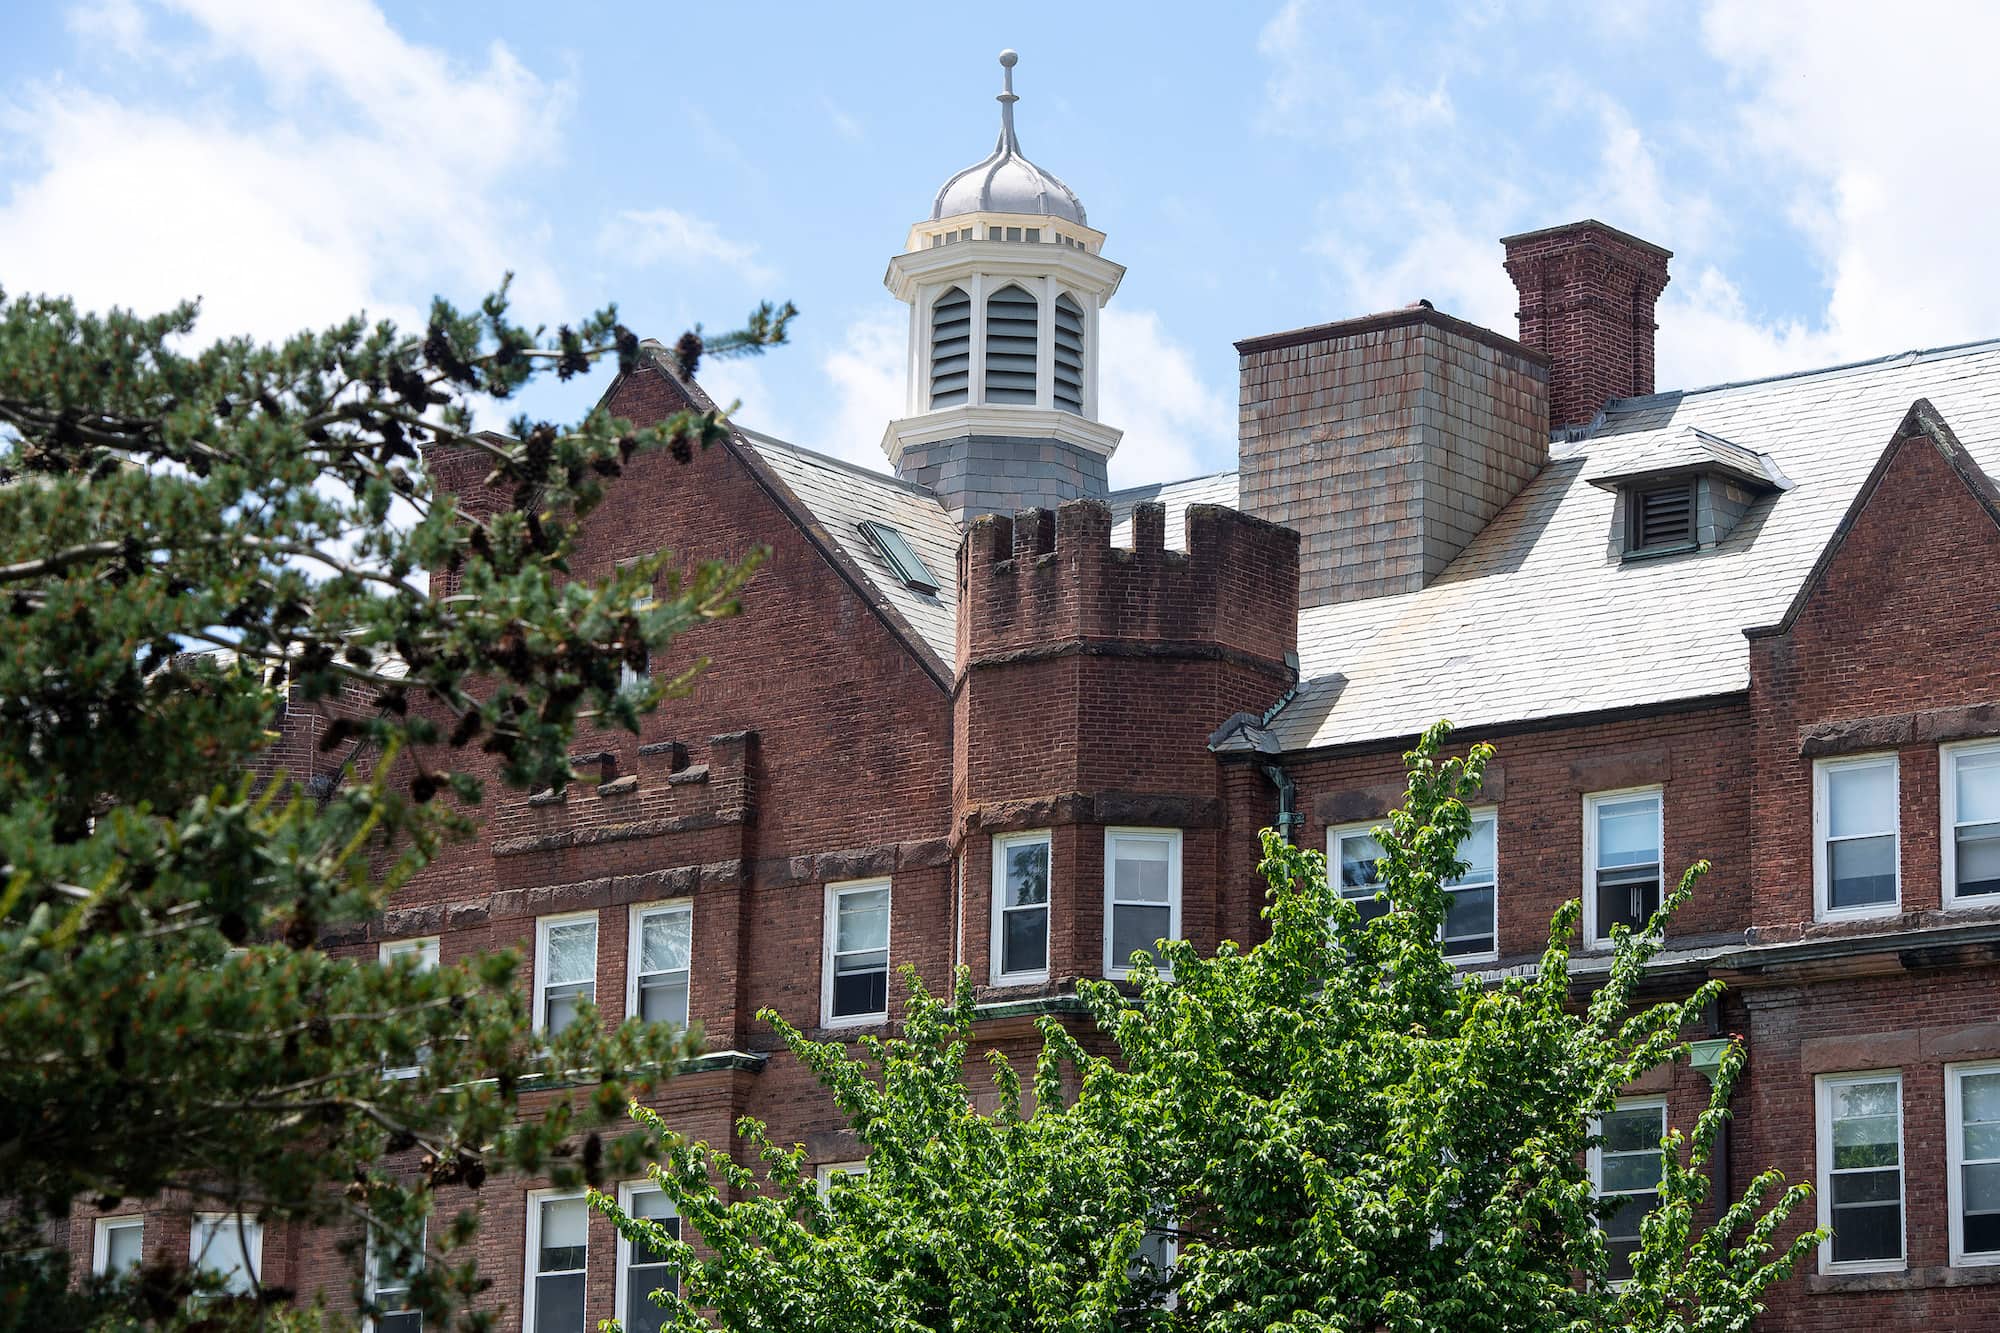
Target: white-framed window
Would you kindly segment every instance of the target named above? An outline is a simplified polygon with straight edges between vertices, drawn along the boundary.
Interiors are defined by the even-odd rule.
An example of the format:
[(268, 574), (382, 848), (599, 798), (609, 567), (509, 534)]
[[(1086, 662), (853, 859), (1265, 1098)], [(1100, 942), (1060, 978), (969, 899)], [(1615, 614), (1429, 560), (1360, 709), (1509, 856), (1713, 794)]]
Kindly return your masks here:
[(190, 1230), (189, 1264), (193, 1271), (216, 1275), (222, 1280), (221, 1293), (230, 1296), (255, 1295), (261, 1270), (262, 1226), (258, 1219), (240, 1214), (201, 1213), (194, 1218)]
[(144, 1255), (144, 1218), (140, 1216), (98, 1218), (94, 1225), (92, 1272), (98, 1276), (116, 1275), (141, 1266)]
[(1615, 1212), (1601, 1220), (1608, 1254), (1608, 1276), (1615, 1284), (1631, 1277), (1643, 1219), (1657, 1207), (1664, 1168), (1662, 1143), (1667, 1131), (1667, 1105), (1663, 1099), (1629, 1099), (1620, 1101), (1593, 1125), (1593, 1135), (1601, 1141), (1590, 1149), (1588, 1162), (1594, 1194), (1600, 1199), (1618, 1197), (1621, 1201)]
[(1467, 871), (1447, 882), (1447, 902), (1441, 937), (1444, 956), (1463, 962), (1489, 961), (1497, 957), (1497, 810), (1472, 811), (1470, 828), (1457, 853), (1467, 864)]
[[(651, 1293), (663, 1289), (678, 1296), (679, 1287), (677, 1271), (664, 1255), (649, 1246), (631, 1241), (621, 1233), (618, 1240), (616, 1315), (625, 1333), (659, 1333), (670, 1311), (652, 1300)], [(656, 1222), (677, 1240), (680, 1236), (679, 1220), (673, 1204), (666, 1194), (648, 1181), (621, 1184), (619, 1193), (620, 1205), (629, 1216)]]
[(887, 880), (827, 885), (822, 974), (823, 1023), (828, 1027), (876, 1022), (886, 1019), (889, 969), (891, 886)]
[(1892, 753), (1814, 762), (1814, 864), (1816, 915), (1822, 919), (1894, 914), (1899, 900), (1899, 801), (1898, 758)]
[[(415, 1239), (417, 1247), (414, 1254), (402, 1253), (397, 1243), (373, 1229), (368, 1236), (367, 1256), (370, 1301), (380, 1310), (368, 1323), (373, 1333), (421, 1333), (423, 1322), (422, 1312), (409, 1304), (412, 1277), (423, 1269), (427, 1223), (421, 1223)], [(405, 1260), (402, 1274), (396, 1271), (398, 1259)]]
[(1905, 1266), (1904, 1229), (1902, 1078), (1898, 1070), (1820, 1077), (1816, 1080), (1819, 1225), (1832, 1229), (1832, 1236), (1820, 1246), (1821, 1272), (1901, 1271)]
[(1181, 937), (1181, 831), (1172, 829), (1107, 828), (1105, 832), (1105, 927), (1104, 976), (1119, 980), (1129, 976), (1131, 955), (1140, 949), (1156, 954), (1159, 940)]
[(1950, 1223), (1950, 1261), (1953, 1266), (2000, 1265), (2000, 1060), (1946, 1066), (1946, 1105)]
[(867, 1175), (868, 1167), (865, 1159), (854, 1159), (819, 1164), (815, 1169), (815, 1183), (820, 1194), (824, 1196), (828, 1193), (831, 1182), (837, 1177)]
[(666, 1022), (682, 1027), (688, 1025), (692, 946), (692, 905), (685, 902), (635, 905), (631, 910), (628, 961), (627, 1015), (649, 1022)]
[(1986, 741), (1941, 746), (1943, 901), (1947, 907), (1963, 901), (1966, 905), (2000, 903), (2000, 742)]
[(995, 985), (1045, 980), (1049, 973), (1050, 919), (1051, 835), (1047, 830), (994, 837), (992, 847), (992, 877), (993, 887), (991, 979)]
[(538, 918), (536, 925), (534, 1020), (536, 1030), (557, 1034), (574, 1021), (579, 1005), (595, 1001), (598, 917), (594, 912)]
[(1381, 882), (1379, 864), (1383, 854), (1381, 846), (1373, 831), (1379, 824), (1353, 824), (1330, 829), (1328, 835), (1328, 869), (1335, 877), (1335, 889), (1340, 897), (1355, 902), (1363, 924), (1388, 913), (1391, 906)]
[(1135, 1287), (1134, 1297), (1143, 1292), (1148, 1299), (1131, 1301), (1134, 1308), (1175, 1308), (1178, 1294), (1159, 1285), (1170, 1281), (1178, 1256), (1178, 1221), (1170, 1214), (1159, 1218), (1143, 1233), (1139, 1247), (1128, 1267), (1128, 1277)]
[(1593, 945), (1610, 944), (1612, 926), (1623, 925), (1637, 934), (1660, 907), (1663, 884), (1663, 790), (1658, 786), (1592, 794), (1584, 796), (1584, 922), (1587, 940)]
[(541, 1189), (527, 1195), (525, 1314), (522, 1333), (584, 1333), (589, 1210), (584, 1194)]
[[(434, 970), (439, 964), (439, 937), (431, 936), (384, 942), (379, 945), (378, 958), (381, 965), (387, 967), (406, 961), (418, 971)], [(386, 1078), (412, 1078), (421, 1072), (421, 1062), (428, 1057), (428, 1050), (419, 1050), (419, 1064), (384, 1068), (383, 1073)]]

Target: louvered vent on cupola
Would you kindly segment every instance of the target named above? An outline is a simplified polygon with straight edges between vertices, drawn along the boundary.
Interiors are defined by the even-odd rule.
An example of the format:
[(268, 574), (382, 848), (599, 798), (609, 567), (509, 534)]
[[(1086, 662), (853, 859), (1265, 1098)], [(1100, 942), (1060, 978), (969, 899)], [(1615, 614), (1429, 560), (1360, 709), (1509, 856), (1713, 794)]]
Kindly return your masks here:
[(1033, 404), (1036, 399), (1036, 377), (1038, 330), (1038, 306), (1035, 298), (1019, 286), (1011, 284), (992, 294), (987, 300), (984, 386), (986, 403)]
[(1055, 406), (1062, 410), (1080, 414), (1084, 411), (1084, 314), (1082, 308), (1065, 292), (1056, 299), (1054, 310), (1054, 357), (1053, 394)]
[(966, 403), (968, 399), (971, 332), (971, 302), (966, 292), (954, 286), (939, 297), (933, 308), (931, 328), (930, 408), (934, 409)]

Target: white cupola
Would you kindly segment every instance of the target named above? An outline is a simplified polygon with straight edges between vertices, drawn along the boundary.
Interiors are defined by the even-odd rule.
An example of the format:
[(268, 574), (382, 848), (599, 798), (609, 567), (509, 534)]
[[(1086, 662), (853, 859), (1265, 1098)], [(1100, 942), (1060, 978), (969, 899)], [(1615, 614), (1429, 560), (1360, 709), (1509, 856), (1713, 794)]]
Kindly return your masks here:
[(1106, 494), (1105, 467), (1122, 433), (1098, 421), (1099, 315), (1125, 271), (1100, 255), (1104, 234), (1087, 226), (1085, 208), (1070, 187), (1023, 156), (1015, 133), (1012, 71), (1019, 57), (1010, 49), (1000, 54), (1003, 76), (1000, 135), (990, 155), (950, 177), (936, 194), (929, 218), (911, 227), (905, 252), (891, 260), (884, 285), (910, 307), (907, 416), (889, 423), (882, 446), (899, 475), (935, 489), (961, 518)]

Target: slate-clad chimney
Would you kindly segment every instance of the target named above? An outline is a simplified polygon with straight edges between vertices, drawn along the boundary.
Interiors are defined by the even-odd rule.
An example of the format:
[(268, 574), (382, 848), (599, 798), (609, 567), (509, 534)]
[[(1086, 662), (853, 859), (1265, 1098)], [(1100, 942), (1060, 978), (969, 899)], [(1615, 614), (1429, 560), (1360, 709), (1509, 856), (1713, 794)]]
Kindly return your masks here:
[(1655, 381), (1655, 305), (1668, 280), (1669, 251), (1594, 220), (1583, 221), (1503, 238), (1505, 265), (1518, 290), (1520, 341), (1550, 358), (1550, 423), (1556, 428), (1585, 425), (1611, 399), (1653, 393)]
[(1240, 341), (1239, 509), (1299, 532), (1300, 608), (1419, 590), (1437, 575), (1540, 469), (1548, 459), (1548, 366), (1541, 355), (1511, 339), (1420, 305), (1408, 309)]

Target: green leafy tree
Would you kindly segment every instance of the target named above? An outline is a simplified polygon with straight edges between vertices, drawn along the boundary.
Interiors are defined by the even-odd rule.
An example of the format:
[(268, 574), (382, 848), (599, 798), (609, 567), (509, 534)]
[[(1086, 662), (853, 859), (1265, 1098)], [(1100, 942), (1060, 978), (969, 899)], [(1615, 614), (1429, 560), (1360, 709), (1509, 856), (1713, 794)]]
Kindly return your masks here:
[(1153, 968), (1141, 954), (1136, 995), (1099, 981), (1078, 987), (1095, 1027), (1091, 1048), (1046, 1016), (1029, 1115), (1014, 1070), (993, 1055), (996, 1110), (979, 1110), (965, 1084), (975, 1013), (965, 973), (950, 1004), (914, 985), (901, 1035), (863, 1041), (864, 1060), (765, 1015), (826, 1086), (869, 1151), (867, 1172), (816, 1190), (797, 1149), (785, 1150), (754, 1120), (742, 1124), (762, 1174), (705, 1145), (682, 1145), (655, 1116), (638, 1113), (664, 1144), (654, 1171), (704, 1252), (594, 1196), (627, 1235), (671, 1254), (684, 1276), (685, 1299), (665, 1302), (674, 1330), (1036, 1330), (1591, 1331), (1608, 1328), (1711, 1333), (1744, 1328), (1818, 1234), (1777, 1238), (1806, 1189), (1764, 1172), (1709, 1225), (1707, 1168), (1743, 1054), (1732, 1048), (1696, 1127), (1664, 1141), (1658, 1206), (1646, 1217), (1631, 1281), (1616, 1284), (1586, 1163), (1595, 1124), (1636, 1076), (1687, 1054), (1684, 1034), (1718, 993), (1712, 984), (1677, 1002), (1638, 1005), (1635, 994), (1664, 927), (1706, 867), (1692, 867), (1642, 935), (1618, 930), (1611, 974), (1582, 1006), (1572, 1002), (1566, 952), (1579, 904), (1560, 910), (1534, 975), (1486, 983), (1457, 974), (1436, 943), (1488, 749), (1442, 758), (1449, 727), (1439, 723), (1410, 754), (1406, 803), (1378, 833), (1388, 911), (1369, 921), (1328, 887), (1324, 857), (1265, 835), (1269, 939), (1251, 950), (1225, 943), (1212, 957), (1170, 941)]
[[(546, 1045), (531, 1033), (511, 952), (431, 971), (328, 953), (326, 932), (365, 921), (450, 838), (468, 832), (485, 776), (532, 790), (566, 781), (569, 739), (580, 726), (629, 728), (690, 677), (630, 685), (622, 675), (692, 624), (728, 614), (755, 561), (680, 571), (665, 550), (594, 581), (568, 576), (573, 534), (638, 452), (661, 450), (684, 462), (726, 430), (716, 412), (683, 412), (641, 430), (598, 409), (570, 426), (517, 417), (509, 438), (474, 430), (472, 410), (610, 359), (624, 373), (656, 354), (691, 372), (701, 356), (750, 354), (784, 341), (793, 309), (764, 307), (737, 333), (647, 349), (607, 310), (550, 333), (512, 320), (504, 288), (472, 312), (438, 301), (420, 333), (357, 319), (274, 346), (238, 339), (196, 346), (192, 305), (155, 317), (83, 314), (63, 299), (0, 296), (0, 1197), (0, 1250), (28, 1246), (76, 1203), (174, 1198), (194, 1208), (370, 1226), (399, 1267), (414, 1268), (435, 1190), (514, 1168), (578, 1182), (635, 1166), (646, 1146), (629, 1128), (606, 1138), (590, 1129), (671, 1072), (687, 1042), (667, 1027), (579, 1022)], [(170, 1264), (69, 1298), (51, 1294), (52, 1266), (19, 1260), (0, 1282), (0, 1324), (178, 1319), (194, 1283)], [(430, 1253), (411, 1294), (434, 1320), (463, 1303), (481, 1281), (462, 1251), (475, 1222), (468, 1213), (429, 1219)], [(326, 710), (327, 781), (246, 777), (244, 762), (272, 743), (288, 709)], [(430, 463), (471, 456), (489, 504), (460, 504)], [(262, 1317), (283, 1293), (193, 1307), (208, 1324)], [(456, 592), (433, 598), (419, 586), (425, 570), (454, 571)]]

